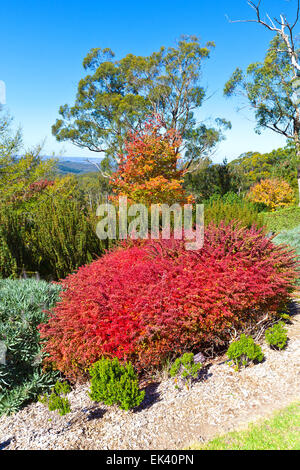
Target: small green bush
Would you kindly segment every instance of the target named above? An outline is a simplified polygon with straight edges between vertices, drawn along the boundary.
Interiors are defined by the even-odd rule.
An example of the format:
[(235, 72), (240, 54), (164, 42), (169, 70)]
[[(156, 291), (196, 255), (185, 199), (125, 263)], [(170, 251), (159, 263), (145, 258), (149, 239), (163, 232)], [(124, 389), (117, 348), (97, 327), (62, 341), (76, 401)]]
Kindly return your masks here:
[[(199, 371), (202, 367), (202, 363), (195, 363), (194, 358), (194, 353), (186, 353), (181, 357), (176, 359), (170, 369), (169, 373), (171, 377), (175, 377), (179, 375), (184, 384), (191, 384), (192, 380), (197, 378)], [(178, 389), (178, 385), (177, 386)]]
[(145, 392), (139, 390), (138, 379), (131, 363), (120, 364), (118, 358), (108, 359), (103, 358), (96, 362), (89, 370), (91, 377), (91, 386), (90, 397), (93, 401), (102, 402), (107, 405), (112, 405), (117, 404), (121, 409), (128, 410), (141, 404), (145, 396)]
[(52, 389), (52, 393), (50, 395), (46, 395), (40, 398), (40, 403), (47, 404), (50, 411), (58, 411), (61, 416), (68, 414), (71, 410), (70, 402), (65, 396), (72, 390), (67, 382), (63, 382), (57, 381), (55, 385)]
[(271, 327), (266, 330), (265, 335), (265, 339), (271, 348), (279, 349), (283, 349), (286, 347), (288, 338), (287, 335), (287, 331), (285, 327), (283, 322), (278, 322), (278, 323)]
[(246, 367), (250, 362), (256, 363), (257, 362), (262, 362), (264, 357), (260, 346), (255, 343), (252, 337), (248, 337), (244, 334), (242, 334), (239, 340), (231, 343), (228, 349), (227, 354), (228, 358), (236, 365), (237, 370), (242, 366)]

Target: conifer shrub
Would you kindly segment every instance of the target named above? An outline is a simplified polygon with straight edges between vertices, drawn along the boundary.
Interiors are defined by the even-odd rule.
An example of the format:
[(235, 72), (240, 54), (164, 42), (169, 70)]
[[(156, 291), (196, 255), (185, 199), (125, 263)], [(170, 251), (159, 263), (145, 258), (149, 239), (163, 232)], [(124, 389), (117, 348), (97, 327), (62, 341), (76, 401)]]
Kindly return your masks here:
[(138, 382), (138, 378), (131, 363), (120, 364), (119, 360), (115, 356), (112, 360), (103, 358), (95, 363), (89, 370), (91, 378), (91, 389), (90, 396), (93, 401), (102, 402), (107, 405), (117, 405), (122, 409), (127, 411), (130, 409), (140, 405), (144, 398), (145, 392), (139, 390)]
[(250, 362), (257, 363), (262, 361), (264, 357), (260, 346), (254, 342), (253, 337), (248, 337), (244, 334), (242, 334), (239, 340), (231, 343), (227, 351), (227, 355), (230, 360), (236, 365), (237, 370), (242, 366), (246, 367)]
[(265, 339), (268, 344), (271, 348), (283, 350), (286, 347), (288, 338), (287, 335), (287, 331), (285, 327), (283, 322), (278, 322), (273, 326), (267, 329), (265, 333)]
[(71, 390), (71, 388), (67, 382), (63, 382), (57, 381), (52, 389), (51, 394), (47, 394), (39, 398), (40, 402), (47, 405), (50, 411), (57, 411), (62, 416), (63, 416), (71, 412), (71, 408), (69, 400), (66, 396)]
[(138, 372), (159, 367), (165, 360), (172, 360), (186, 352), (205, 351), (205, 347), (225, 348), (230, 340), (232, 329), (242, 332), (246, 328), (255, 326), (267, 313), (271, 316), (284, 309), (294, 288), (297, 265), (293, 252), (286, 247), (277, 246), (258, 229), (219, 224), (206, 227), (203, 249), (186, 251), (184, 240), (147, 240), (128, 243), (112, 251), (89, 265), (81, 267), (78, 272), (67, 277), (62, 283), (61, 301), (48, 313), (48, 321), (40, 326), (41, 336), (44, 341), (45, 360), (71, 378), (86, 377), (89, 366), (103, 357), (110, 358), (117, 357), (122, 361), (130, 361)]
[(260, 228), (263, 226), (264, 222), (257, 208), (257, 206), (245, 198), (238, 197), (237, 195), (232, 195), (230, 192), (227, 196), (221, 197), (219, 196), (213, 197), (205, 203), (205, 224), (215, 223), (217, 225), (224, 223), (232, 223), (233, 219), (237, 223), (249, 228), (253, 226)]

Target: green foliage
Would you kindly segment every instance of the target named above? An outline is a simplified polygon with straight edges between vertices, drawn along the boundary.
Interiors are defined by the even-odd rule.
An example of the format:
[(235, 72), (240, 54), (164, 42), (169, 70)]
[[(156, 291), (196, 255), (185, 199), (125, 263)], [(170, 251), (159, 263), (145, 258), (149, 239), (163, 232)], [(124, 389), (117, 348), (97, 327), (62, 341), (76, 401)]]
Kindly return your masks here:
[(176, 359), (169, 371), (170, 377), (177, 377), (180, 373), (181, 380), (185, 383), (191, 384), (192, 379), (196, 379), (202, 367), (202, 363), (195, 363), (194, 358), (194, 353), (185, 353), (181, 357)]
[(212, 164), (209, 159), (203, 163), (202, 166), (199, 170), (193, 172), (189, 172), (185, 175), (184, 184), (184, 188), (196, 198), (197, 202), (200, 202), (216, 195), (222, 196), (229, 192), (236, 192), (238, 189), (238, 181), (235, 174), (225, 159), (222, 164)]
[(48, 178), (53, 175), (54, 167), (55, 163), (54, 159), (43, 160), (40, 155), (41, 151), (41, 147), (39, 146), (22, 154), (22, 139), (21, 132), (17, 131), (14, 135), (11, 129), (12, 120), (9, 116), (0, 115), (0, 204), (9, 204), (13, 203), (17, 210), (27, 209), (36, 198), (36, 193), (32, 189), (32, 184)]
[(269, 346), (276, 349), (284, 349), (286, 346), (288, 338), (287, 335), (287, 331), (285, 327), (283, 322), (278, 322), (278, 323), (271, 327), (266, 330), (265, 335), (265, 339)]
[(257, 362), (262, 362), (264, 357), (262, 352), (261, 347), (254, 342), (253, 338), (248, 337), (244, 334), (242, 334), (239, 340), (231, 343), (228, 349), (227, 354), (228, 358), (236, 365), (237, 370), (242, 366), (246, 367), (250, 362), (256, 363)]
[(56, 279), (63, 278), (68, 274), (73, 272), (79, 267), (90, 262), (96, 257), (102, 254), (105, 248), (103, 242), (99, 240), (96, 234), (96, 217), (86, 211), (80, 202), (75, 199), (61, 198), (54, 197), (41, 202), (34, 221), (34, 227), (31, 232), (30, 236), (32, 243), (34, 255), (37, 260), (40, 272), (49, 272), (53, 274)]
[(257, 206), (246, 199), (239, 196), (233, 193), (229, 193), (221, 197), (216, 195), (205, 203), (205, 224), (208, 225), (211, 221), (219, 225), (223, 220), (226, 224), (233, 220), (239, 221), (244, 226), (249, 228), (254, 225), (258, 227), (262, 227), (263, 223)]
[(45, 395), (38, 400), (43, 404), (47, 404), (50, 411), (58, 411), (61, 416), (63, 416), (71, 412), (71, 408), (70, 403), (66, 396), (71, 390), (70, 386), (67, 382), (63, 382), (57, 381), (52, 390), (50, 395)]
[[(298, 226), (300, 226), (300, 207), (290, 207), (284, 209), (273, 212), (267, 213), (263, 213), (262, 216), (263, 224), (266, 226), (267, 230), (276, 233), (288, 231), (290, 235), (286, 234), (282, 234), (281, 238), (283, 243), (285, 242), (285, 238), (293, 240), (293, 233), (291, 229), (294, 229)], [(294, 234), (298, 233), (296, 230)]]
[[(298, 226), (290, 230), (285, 230), (278, 234), (273, 240), (274, 244), (278, 245), (285, 244), (290, 246), (294, 250), (296, 255), (300, 258), (300, 224)], [(284, 218), (280, 219), (283, 224), (290, 222), (291, 225), (293, 225), (292, 218), (291, 216), (293, 213), (298, 215), (294, 217), (297, 221), (297, 216), (300, 217), (300, 208), (295, 208), (293, 212), (288, 213), (287, 220), (288, 221), (284, 222)], [(296, 281), (298, 286), (300, 283), (300, 271), (299, 273), (299, 279)], [(298, 224), (299, 224), (300, 220), (298, 220)], [(279, 212), (284, 212), (283, 210)]]
[(26, 267), (26, 272), (32, 272), (36, 271), (36, 266), (34, 262), (31, 244), (28, 243), (28, 233), (31, 231), (32, 221), (23, 214), (17, 211), (12, 205), (2, 206), (0, 204), (0, 278), (14, 278), (21, 274), (23, 269)]
[(86, 206), (95, 211), (98, 205), (104, 202), (104, 196), (112, 193), (112, 189), (110, 185), (108, 179), (101, 176), (100, 172), (93, 172), (78, 176), (78, 183), (79, 187), (83, 194)]
[(97, 152), (102, 151), (116, 163), (116, 156), (122, 152), (124, 140), (128, 131), (136, 131), (145, 119), (154, 113), (162, 117), (167, 129), (175, 128), (185, 140), (186, 158), (191, 162), (197, 160), (212, 149), (222, 137), (222, 129), (229, 127), (229, 123), (222, 119), (217, 119), (212, 128), (197, 122), (193, 111), (201, 106), (205, 97), (205, 91), (200, 82), (203, 61), (209, 57), (211, 49), (215, 46), (212, 41), (202, 46), (196, 36), (181, 37), (176, 47), (164, 48), (145, 57), (130, 54), (119, 60), (115, 60), (115, 55), (109, 48), (103, 49), (95, 48), (90, 51), (83, 62), (84, 69), (89, 71), (88, 75), (79, 81), (77, 97), (74, 106), (63, 105), (59, 111), (60, 117), (51, 129), (58, 141), (71, 141), (76, 145)]
[(262, 154), (258, 152), (248, 152), (243, 154), (238, 158), (231, 161), (228, 165), (231, 172), (235, 177), (239, 189), (244, 192), (249, 190), (254, 184), (262, 180), (278, 178), (283, 179), (289, 183), (293, 189), (297, 189), (296, 150), (291, 141), (285, 147), (274, 150), (270, 153)]
[(251, 107), (254, 109), (257, 122), (257, 126), (256, 130), (259, 134), (262, 129), (269, 128), (278, 133), (293, 140), (295, 136), (294, 124), (298, 121), (298, 107), (296, 103), (293, 103), (292, 97), (293, 93), (292, 80), (294, 76), (294, 69), (291, 63), (286, 46), (278, 34), (271, 41), (263, 62), (253, 63), (249, 65), (245, 75), (241, 69), (236, 69), (229, 81), (225, 85), (224, 92), (226, 96), (237, 95), (242, 96), (246, 95)]
[(90, 396), (93, 401), (99, 402), (103, 402), (107, 405), (117, 404), (121, 409), (128, 410), (140, 405), (144, 399), (145, 393), (144, 391), (140, 391), (138, 385), (138, 379), (131, 363), (120, 364), (118, 358), (113, 358), (112, 360), (103, 358), (94, 364), (89, 370), (91, 377), (91, 391)]
[(42, 364), (43, 356), (41, 351), (40, 338), (37, 326), (41, 323), (46, 321), (47, 316), (44, 310), (53, 307), (59, 298), (61, 286), (31, 279), (26, 280), (0, 280), (0, 341), (6, 350), (5, 363), (0, 363), (0, 414), (13, 412), (17, 410), (29, 401), (35, 400), (41, 392), (47, 391), (53, 384), (58, 373), (50, 371), (42, 373)]

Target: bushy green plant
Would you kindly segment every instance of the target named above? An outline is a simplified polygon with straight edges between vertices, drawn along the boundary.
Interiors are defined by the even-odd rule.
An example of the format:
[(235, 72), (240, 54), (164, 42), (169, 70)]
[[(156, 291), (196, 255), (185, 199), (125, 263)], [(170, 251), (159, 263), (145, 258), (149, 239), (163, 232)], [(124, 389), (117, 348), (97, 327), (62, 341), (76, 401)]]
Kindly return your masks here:
[[(194, 353), (184, 353), (182, 357), (177, 358), (171, 367), (169, 372), (171, 377), (175, 377), (180, 376), (180, 377), (184, 384), (191, 385), (192, 379), (196, 379), (203, 365), (194, 361)], [(178, 388), (177, 379), (175, 379), (177, 388)]]
[(65, 198), (50, 198), (40, 205), (39, 210), (35, 217), (34, 229), (31, 234), (35, 250), (35, 256), (40, 258), (40, 264), (46, 266), (47, 271), (51, 272), (57, 279), (62, 278), (73, 272), (82, 265), (89, 263), (96, 257), (103, 254), (105, 248), (103, 242), (99, 240), (96, 234), (96, 220), (91, 220), (92, 215), (86, 212), (79, 201)]
[(266, 226), (267, 230), (272, 232), (277, 233), (281, 232), (285, 230), (290, 230), (300, 226), (300, 207), (297, 206), (275, 211), (276, 212), (268, 212), (262, 214), (262, 220), (264, 225)]
[(34, 271), (34, 262), (31, 250), (31, 246), (27, 244), (26, 240), (28, 231), (30, 230), (31, 222), (23, 215), (17, 212), (13, 205), (0, 205), (0, 278), (14, 278), (21, 273), (22, 270), (25, 266), (27, 271)]
[(222, 222), (229, 223), (234, 220), (241, 223), (241, 225), (249, 228), (254, 225), (258, 227), (262, 227), (263, 223), (258, 209), (256, 205), (245, 199), (231, 193), (222, 197), (217, 196), (213, 197), (207, 202), (205, 204), (205, 224), (207, 225), (213, 221), (217, 226)]
[(41, 403), (47, 404), (50, 411), (58, 411), (61, 416), (68, 414), (71, 410), (70, 403), (66, 396), (71, 390), (70, 386), (67, 382), (63, 382), (57, 381), (54, 387), (53, 387), (50, 395), (47, 394), (40, 398)]
[(250, 362), (256, 363), (257, 362), (262, 362), (264, 356), (262, 352), (261, 347), (255, 343), (252, 337), (248, 337), (244, 334), (242, 334), (239, 340), (231, 343), (227, 351), (227, 355), (230, 360), (236, 365), (237, 370), (242, 366), (246, 367)]
[(120, 364), (118, 358), (108, 359), (103, 358), (96, 362), (89, 370), (91, 378), (91, 387), (90, 396), (93, 401), (99, 402), (103, 402), (107, 405), (117, 404), (121, 409), (128, 410), (141, 404), (145, 396), (145, 392), (139, 390), (138, 379), (131, 363)]
[(265, 335), (265, 339), (271, 348), (279, 349), (283, 349), (286, 347), (288, 338), (287, 335), (287, 331), (285, 327), (283, 322), (278, 322), (278, 323), (271, 327), (266, 330)]
[(0, 413), (10, 413), (16, 411), (29, 401), (33, 401), (42, 393), (49, 390), (57, 379), (58, 373), (53, 371), (42, 372), (42, 356), (39, 332), (37, 327), (41, 322), (46, 321), (47, 316), (44, 310), (53, 307), (59, 298), (61, 286), (31, 279), (26, 280), (0, 280), (0, 342), (6, 351), (4, 359), (0, 365)]
[(50, 194), (47, 198), (45, 194), (37, 207), (33, 208), (28, 212), (19, 212), (12, 204), (6, 207), (0, 205), (0, 278), (15, 278), (21, 275), (23, 271), (29, 274), (39, 272), (43, 278), (60, 279), (75, 271), (79, 266), (89, 263), (96, 257), (101, 255), (107, 247), (104, 241), (100, 241), (96, 234), (96, 217), (95, 213), (87, 209), (81, 199), (76, 199), (77, 195), (68, 197), (55, 194)]

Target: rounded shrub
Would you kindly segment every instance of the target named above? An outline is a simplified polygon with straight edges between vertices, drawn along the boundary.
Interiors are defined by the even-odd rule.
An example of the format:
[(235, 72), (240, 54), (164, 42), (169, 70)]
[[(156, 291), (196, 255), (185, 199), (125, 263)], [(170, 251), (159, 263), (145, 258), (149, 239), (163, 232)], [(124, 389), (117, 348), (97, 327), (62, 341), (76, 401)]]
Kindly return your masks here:
[(250, 362), (256, 363), (257, 362), (262, 362), (264, 356), (262, 352), (261, 347), (255, 343), (252, 337), (248, 337), (244, 334), (242, 334), (239, 340), (232, 343), (230, 345), (227, 352), (227, 355), (230, 360), (232, 360), (238, 370), (242, 366), (246, 367)]
[(205, 347), (224, 348), (229, 341), (232, 329), (240, 331), (249, 326), (253, 326), (267, 313), (272, 315), (285, 306), (294, 287), (297, 266), (292, 252), (287, 248), (275, 245), (259, 230), (220, 224), (217, 228), (214, 224), (206, 228), (203, 249), (186, 251), (184, 240), (149, 240), (133, 242), (108, 253), (97, 261), (81, 268), (62, 282), (61, 300), (49, 314), (48, 321), (40, 326), (41, 335), (45, 342), (46, 359), (70, 378), (78, 378), (86, 375), (91, 364), (104, 357), (131, 361), (138, 372), (159, 366), (166, 360), (172, 360), (186, 352), (205, 351)]
[(90, 396), (93, 401), (99, 402), (103, 402), (107, 405), (112, 405), (117, 404), (121, 409), (128, 410), (141, 404), (145, 396), (145, 392), (139, 390), (138, 383), (138, 379), (131, 363), (120, 364), (118, 358), (108, 359), (103, 358), (98, 361), (90, 368), (91, 384), (91, 389)]
[(271, 348), (278, 349), (283, 349), (286, 347), (288, 338), (287, 335), (287, 331), (285, 327), (283, 322), (280, 322), (267, 329), (265, 333), (265, 339), (268, 344)]

